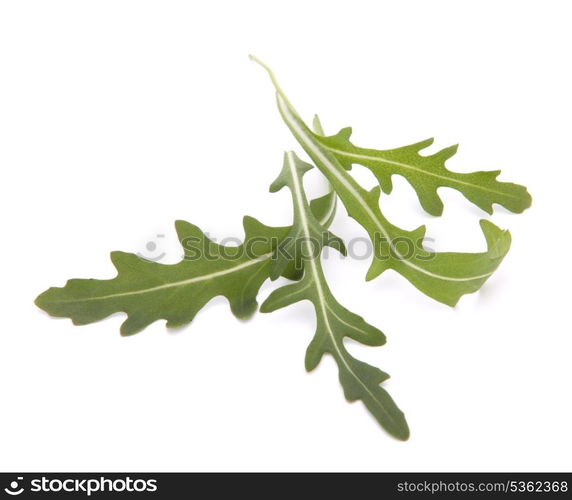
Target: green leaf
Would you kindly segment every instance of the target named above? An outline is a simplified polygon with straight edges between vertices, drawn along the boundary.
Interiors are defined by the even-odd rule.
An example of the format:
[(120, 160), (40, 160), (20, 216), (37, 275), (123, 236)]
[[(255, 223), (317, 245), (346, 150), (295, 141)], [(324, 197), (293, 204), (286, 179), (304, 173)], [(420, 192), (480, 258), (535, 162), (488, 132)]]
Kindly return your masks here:
[[(294, 205), (293, 223), (288, 233), (281, 241), (276, 250), (276, 255), (272, 263), (270, 273), (270, 278), (274, 280), (281, 276), (288, 265), (293, 263), (295, 270), (302, 270), (303, 266), (305, 241), (304, 235), (307, 228), (304, 228), (301, 222), (304, 219), (299, 212), (304, 208), (298, 205)], [(307, 219), (309, 224), (315, 224), (315, 227), (310, 227), (309, 230), (312, 236), (312, 241), (309, 242), (314, 252), (319, 251), (325, 244), (338, 250), (345, 255), (346, 251), (343, 241), (329, 231), (322, 231), (323, 227), (316, 218)], [(270, 187), (270, 192), (277, 192), (290, 182), (290, 173), (286, 166), (286, 156), (285, 154), (284, 167), (280, 174)], [(308, 170), (313, 167), (308, 164), (299, 163), (299, 168)]]
[(348, 337), (367, 345), (381, 345), (385, 343), (385, 337), (382, 332), (339, 304), (330, 291), (321, 267), (320, 254), (327, 231), (313, 215), (310, 210), (303, 190), (302, 175), (311, 167), (297, 158), (294, 153), (290, 152), (285, 155), (284, 169), (272, 187), (273, 191), (288, 186), (292, 194), (295, 216), (293, 234), (302, 241), (305, 248), (300, 249), (305, 254), (303, 278), (298, 282), (275, 290), (261, 306), (261, 312), (270, 312), (302, 300), (309, 300), (313, 304), (317, 319), (316, 332), (307, 350), (305, 364), (308, 371), (312, 370), (317, 366), (324, 354), (330, 354), (338, 365), (340, 381), (348, 401), (361, 400), (376, 419), (389, 433), (399, 439), (406, 440), (409, 435), (408, 427), (404, 416), (387, 392), (379, 385), (390, 376), (380, 370), (356, 359), (349, 354), (344, 345), (344, 338)]
[(284, 121), (297, 140), (330, 183), (351, 216), (366, 229), (372, 242), (374, 250), (373, 261), (365, 279), (373, 279), (387, 269), (393, 269), (405, 277), (422, 292), (438, 301), (452, 306), (456, 304), (462, 295), (477, 291), (497, 268), (509, 249), (511, 240), (509, 232), (500, 229), (490, 222), (483, 220), (481, 225), (487, 244), (487, 251), (480, 253), (454, 253), (450, 252), (436, 253), (425, 250), (422, 245), (426, 227), (421, 226), (413, 231), (404, 230), (390, 223), (383, 215), (379, 207), (380, 187), (367, 191), (358, 184), (338, 160), (335, 155), (320, 142), (300, 117), (281, 89), (271, 71), (265, 66), (271, 77), (277, 90), (277, 101), (279, 110)]
[(327, 150), (332, 153), (344, 168), (350, 169), (352, 164), (357, 163), (369, 168), (377, 179), (384, 192), (389, 194), (392, 189), (392, 175), (397, 174), (406, 178), (415, 190), (422, 206), (431, 215), (441, 215), (443, 211), (443, 203), (437, 192), (437, 188), (444, 186), (458, 190), (469, 200), (489, 214), (493, 212), (493, 203), (500, 204), (512, 212), (521, 213), (531, 205), (531, 197), (524, 186), (511, 183), (496, 181), (500, 171), (481, 171), (469, 173), (459, 173), (448, 170), (444, 163), (457, 152), (458, 145), (450, 146), (430, 155), (422, 156), (419, 152), (433, 144), (433, 138), (410, 145), (389, 150), (364, 149), (350, 143), (351, 127), (341, 130), (338, 134), (326, 137), (314, 134), (314, 140)]
[[(371, 170), (385, 193), (390, 193), (392, 189), (392, 175), (397, 174), (405, 177), (415, 190), (424, 209), (432, 215), (442, 215), (443, 204), (437, 192), (437, 188), (444, 186), (458, 190), (469, 200), (488, 213), (493, 213), (492, 203), (500, 204), (512, 212), (521, 213), (531, 205), (531, 196), (523, 185), (496, 181), (500, 171), (483, 171), (468, 173), (459, 173), (448, 170), (444, 163), (456, 153), (458, 145), (450, 146), (430, 155), (422, 156), (420, 152), (432, 144), (432, 138), (410, 145), (389, 150), (364, 149), (354, 145), (350, 140), (352, 131), (351, 127), (342, 128), (336, 135), (325, 136), (321, 128), (314, 133), (308, 130), (309, 138), (324, 151), (328, 152), (337, 160), (338, 164), (349, 170), (354, 163), (360, 164)], [(297, 114), (278, 83), (271, 69), (252, 55), (251, 58), (265, 68), (269, 74), (284, 105), (295, 115)]]
[[(74, 324), (81, 325), (99, 321), (116, 312), (126, 312), (127, 318), (120, 330), (122, 335), (131, 335), (139, 332), (156, 320), (165, 319), (168, 327), (177, 327), (190, 322), (201, 308), (214, 297), (221, 295), (226, 297), (235, 316), (245, 319), (257, 309), (256, 297), (262, 284), (269, 276), (274, 248), (290, 231), (290, 227), (268, 227), (251, 217), (245, 217), (243, 221), (245, 236), (244, 243), (237, 247), (227, 247), (219, 245), (208, 239), (198, 227), (185, 221), (177, 221), (175, 225), (179, 239), (185, 251), (184, 259), (177, 264), (167, 265), (143, 259), (137, 255), (123, 252), (111, 252), (111, 260), (117, 270), (117, 276), (109, 280), (83, 279), (72, 279), (62, 288), (50, 288), (37, 297), (35, 304), (53, 316), (71, 318)], [(331, 192), (312, 202), (312, 209), (326, 227), (332, 222), (335, 210), (335, 197)], [(299, 279), (303, 271), (292, 264), (282, 267), (282, 274), (289, 279)]]

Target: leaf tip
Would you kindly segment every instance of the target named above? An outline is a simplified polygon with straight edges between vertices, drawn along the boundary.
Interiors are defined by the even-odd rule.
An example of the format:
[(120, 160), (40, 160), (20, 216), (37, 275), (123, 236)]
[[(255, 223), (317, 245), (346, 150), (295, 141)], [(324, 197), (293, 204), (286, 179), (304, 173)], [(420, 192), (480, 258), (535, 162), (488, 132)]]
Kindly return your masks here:
[(397, 439), (403, 441), (407, 441), (410, 437), (410, 432), (409, 428), (407, 424), (404, 419), (403, 427), (394, 430), (391, 434), (392, 435)]
[(258, 307), (258, 303), (255, 299), (251, 298), (244, 300), (233, 301), (227, 298), (229, 301), (230, 307), (233, 314), (236, 318), (242, 320), (246, 320), (252, 317), (256, 311)]
[(282, 270), (279, 265), (276, 264), (276, 261), (274, 261), (269, 271), (269, 279), (273, 282), (275, 281), (281, 276)]
[(504, 257), (508, 252), (510, 248), (512, 240), (512, 236), (508, 230), (503, 230), (487, 219), (482, 219), (479, 223), (486, 240), (488, 253), (491, 259), (499, 259)]
[(42, 310), (46, 312), (47, 312), (46, 305), (47, 307), (46, 301), (47, 303), (46, 298), (51, 292), (54, 288), (53, 287), (44, 291), (37, 296), (33, 301), (36, 306)]
[(442, 163), (444, 163), (449, 159), (456, 154), (458, 150), (459, 144), (454, 144), (439, 151), (439, 152), (435, 153), (434, 158), (438, 158)]
[(189, 224), (189, 223), (183, 220), (179, 219), (176, 219), (174, 223), (176, 232), (179, 233), (186, 228)]
[(324, 132), (319, 116), (315, 114), (312, 121), (312, 126), (314, 133), (323, 136), (325, 135)]
[(273, 182), (269, 187), (269, 192), (271, 193), (275, 193), (281, 190), (283, 186), (278, 184), (277, 182)]
[(190, 237), (194, 237), (202, 239), (204, 238), (204, 234), (201, 229), (197, 226), (187, 221), (183, 220), (175, 220), (175, 228), (179, 241), (181, 241)]
[(263, 68), (268, 70), (268, 69), (267, 65), (260, 60), (257, 56), (251, 53), (249, 55), (248, 53), (248, 58), (250, 61), (255, 63), (263, 67)]
[(112, 263), (117, 269), (119, 265), (120, 265), (122, 260), (125, 253), (126, 252), (118, 251), (111, 251), (109, 255)]
[(366, 193), (366, 198), (370, 205), (377, 208), (379, 207), (379, 201), (381, 194), (381, 187), (380, 185), (376, 185), (376, 186)]
[(365, 277), (365, 281), (367, 282), (371, 281), (377, 277), (381, 273), (375, 268), (374, 267), (374, 263), (372, 263), (372, 265), (367, 272)]
[(120, 336), (123, 337), (128, 337), (133, 335), (137, 333), (137, 332), (132, 331), (127, 325), (127, 327), (123, 326), (127, 323), (127, 321), (123, 323), (120, 328)]
[(259, 234), (263, 233), (267, 228), (266, 226), (255, 218), (247, 215), (242, 218), (242, 223), (245, 235), (245, 241), (250, 239), (254, 237)]
[(136, 317), (131, 317), (128, 315), (127, 319), (121, 324), (120, 329), (120, 335), (123, 337), (127, 337), (132, 336), (142, 331), (150, 323), (145, 323), (138, 321)]
[(261, 305), (259, 309), (260, 312), (263, 313), (269, 313), (274, 311), (275, 310), (270, 304), (268, 299), (266, 299)]
[(418, 152), (430, 146), (434, 143), (434, 137), (431, 137), (413, 144), (409, 147)]

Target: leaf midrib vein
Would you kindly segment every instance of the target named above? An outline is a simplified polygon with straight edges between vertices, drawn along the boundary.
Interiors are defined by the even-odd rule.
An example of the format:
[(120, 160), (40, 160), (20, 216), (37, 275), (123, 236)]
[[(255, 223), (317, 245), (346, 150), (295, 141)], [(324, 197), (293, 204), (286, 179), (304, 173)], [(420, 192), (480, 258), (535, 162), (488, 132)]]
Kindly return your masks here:
[(150, 293), (160, 290), (178, 287), (182, 287), (190, 284), (205, 281), (229, 274), (233, 273), (263, 261), (271, 257), (273, 253), (268, 253), (251, 260), (224, 270), (179, 281), (164, 284), (142, 289), (127, 292), (123, 292), (93, 297), (87, 297), (78, 299), (53, 301), (65, 303), (91, 301), (112, 298)]
[[(324, 147), (334, 154), (338, 154), (345, 157), (366, 160), (370, 160), (379, 163), (385, 163), (418, 172), (422, 174), (434, 177), (476, 189), (509, 197), (514, 199), (518, 199), (521, 197), (506, 192), (489, 188), (468, 182), (431, 172), (412, 165), (396, 161), (378, 157), (355, 153), (351, 153), (346, 151), (331, 147), (321, 143), (323, 147)], [(462, 174), (455, 172), (449, 172), (452, 174), (462, 175)]]

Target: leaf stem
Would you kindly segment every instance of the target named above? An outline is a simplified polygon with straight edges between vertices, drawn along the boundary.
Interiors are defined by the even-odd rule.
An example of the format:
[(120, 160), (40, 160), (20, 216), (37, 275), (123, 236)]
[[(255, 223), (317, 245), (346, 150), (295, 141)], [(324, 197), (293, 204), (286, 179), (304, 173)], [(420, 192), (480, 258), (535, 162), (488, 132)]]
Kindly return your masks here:
[(256, 55), (250, 54), (249, 59), (254, 62), (261, 66), (268, 74), (277, 93), (288, 105), (291, 109), (293, 111), (297, 114), (295, 109), (287, 97), (285, 93), (279, 83), (273, 71), (267, 64), (260, 60)]

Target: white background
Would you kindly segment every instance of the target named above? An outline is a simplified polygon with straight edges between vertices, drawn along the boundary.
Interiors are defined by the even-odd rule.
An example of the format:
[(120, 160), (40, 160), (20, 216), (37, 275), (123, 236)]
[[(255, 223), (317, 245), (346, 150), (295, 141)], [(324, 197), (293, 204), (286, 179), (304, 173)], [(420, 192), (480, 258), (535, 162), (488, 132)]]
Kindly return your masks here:
[[(495, 471), (570, 470), (572, 442), (570, 288), (570, 164), (571, 100), (569, 1), (444, 2), (328, 2), (18, 1), (0, 3), (0, 137), (2, 260), (0, 359), (0, 470), (19, 472), (35, 470), (228, 471)], [(333, 362), (328, 358), (310, 375), (303, 370), (304, 351), (315, 329), (311, 305), (304, 303), (244, 322), (234, 319), (224, 299), (214, 299), (187, 328), (169, 333), (160, 321), (132, 338), (120, 338), (121, 313), (93, 326), (75, 327), (67, 319), (53, 320), (33, 305), (34, 296), (73, 277), (112, 278), (115, 273), (107, 254), (119, 248), (176, 263), (180, 253), (173, 226), (174, 219), (190, 220), (215, 237), (242, 237), (241, 215), (250, 214), (269, 224), (290, 223), (289, 193), (268, 194), (268, 186), (280, 169), (283, 149), (299, 149), (280, 120), (267, 76), (246, 58), (251, 51), (273, 66), (293, 103), (306, 119), (319, 112), (327, 133), (352, 124), (355, 144), (385, 149), (436, 136), (436, 148), (461, 142), (459, 153), (447, 166), (460, 171), (503, 168), (502, 179), (527, 185), (534, 198), (532, 209), (519, 216), (498, 208), (490, 219), (512, 232), (514, 246), (498, 271), (479, 293), (464, 297), (454, 310), (430, 300), (393, 272), (365, 284), (369, 260), (327, 259), (326, 272), (338, 300), (387, 333), (388, 345), (374, 349), (351, 345), (351, 352), (392, 374), (386, 386), (408, 418), (413, 435), (405, 444), (387, 436), (361, 405), (345, 402)], [(485, 245), (477, 220), (490, 217), (452, 190), (440, 189), (446, 208), (441, 219), (424, 215), (409, 184), (396, 176), (394, 193), (381, 199), (382, 210), (391, 221), (408, 229), (425, 223), (436, 250), (482, 251)], [(340, 207), (332, 230), (346, 239), (366, 234)], [(324, 184), (315, 172), (306, 176), (310, 195), (322, 194)], [(356, 165), (353, 172), (366, 187), (375, 185), (372, 175)], [(266, 284), (259, 299), (264, 299), (275, 285)], [(158, 246), (153, 253), (145, 248), (150, 240)]]

